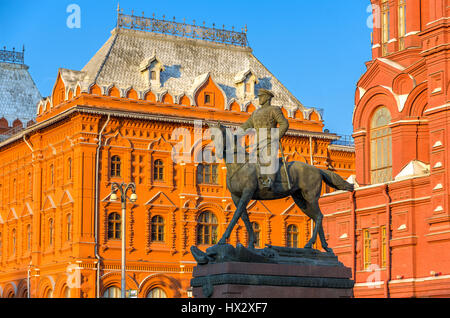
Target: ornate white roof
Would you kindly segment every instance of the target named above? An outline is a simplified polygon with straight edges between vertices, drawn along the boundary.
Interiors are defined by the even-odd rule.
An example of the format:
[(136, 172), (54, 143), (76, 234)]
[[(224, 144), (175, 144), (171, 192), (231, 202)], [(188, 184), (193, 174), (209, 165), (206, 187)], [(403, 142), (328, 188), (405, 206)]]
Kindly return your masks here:
[(28, 66), (23, 64), (19, 64), (0, 62), (0, 118), (3, 117), (8, 120), (9, 126), (12, 126), (13, 121), (17, 119), (21, 120), (24, 126), (29, 121), (35, 119), (35, 115), (36, 105), (42, 97), (28, 71)]
[(75, 90), (78, 85), (82, 91), (87, 91), (90, 86), (95, 83), (105, 89), (114, 85), (120, 89), (128, 90), (132, 88), (139, 92), (146, 92), (151, 88), (142, 71), (142, 65), (155, 58), (164, 65), (160, 75), (161, 88), (154, 89), (156, 94), (165, 90), (176, 99), (185, 94), (193, 101), (192, 93), (196, 91), (195, 85), (199, 83), (205, 74), (209, 74), (213, 80), (225, 94), (225, 104), (235, 101), (242, 105), (252, 102), (257, 107), (257, 101), (242, 100), (237, 96), (236, 78), (251, 71), (257, 79), (255, 89), (264, 88), (273, 91), (275, 97), (271, 104), (286, 108), (289, 113), (299, 109), (307, 119), (314, 109), (304, 107), (283, 85), (252, 53), (250, 48), (236, 45), (212, 42), (203, 40), (121, 28), (117, 28), (112, 31), (112, 35), (80, 72), (62, 69), (61, 74), (67, 89)]

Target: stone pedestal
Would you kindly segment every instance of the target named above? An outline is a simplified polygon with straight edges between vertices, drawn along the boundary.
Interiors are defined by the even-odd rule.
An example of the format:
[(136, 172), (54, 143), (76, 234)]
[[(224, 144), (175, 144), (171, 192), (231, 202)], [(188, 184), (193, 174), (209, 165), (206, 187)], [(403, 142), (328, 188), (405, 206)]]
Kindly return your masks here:
[[(195, 266), (191, 282), (194, 298), (348, 298), (353, 297), (353, 290), (354, 282), (351, 278), (351, 269), (342, 265), (334, 255), (317, 251), (304, 253), (303, 249), (290, 249), (296, 251), (293, 262), (289, 263), (286, 258), (278, 257), (283, 263), (226, 262)], [(284, 248), (282, 252), (288, 249)]]

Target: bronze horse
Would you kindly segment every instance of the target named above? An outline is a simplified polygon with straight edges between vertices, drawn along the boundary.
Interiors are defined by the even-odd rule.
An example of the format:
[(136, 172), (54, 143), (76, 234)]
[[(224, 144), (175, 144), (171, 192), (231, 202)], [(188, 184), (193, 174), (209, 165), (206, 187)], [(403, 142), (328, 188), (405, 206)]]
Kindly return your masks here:
[[(337, 174), (327, 170), (322, 170), (306, 163), (296, 161), (285, 163), (289, 174), (286, 174), (285, 168), (281, 164), (275, 179), (274, 191), (260, 188), (258, 180), (259, 170), (259, 163), (226, 163), (227, 171), (227, 187), (231, 194), (236, 210), (224, 234), (217, 244), (225, 244), (239, 219), (242, 218), (249, 236), (249, 248), (254, 249), (256, 241), (252, 225), (246, 208), (251, 200), (274, 200), (291, 196), (298, 207), (315, 222), (313, 233), (305, 248), (312, 248), (319, 234), (322, 247), (328, 252), (333, 252), (326, 241), (322, 224), (323, 215), (319, 207), (318, 201), (321, 195), (322, 181), (334, 188), (339, 190), (354, 191), (354, 186), (346, 181)], [(226, 127), (219, 123), (209, 124), (215, 146), (217, 159), (225, 159), (227, 152), (226, 145), (231, 143), (223, 142), (231, 136), (226, 133)], [(222, 140), (214, 137), (222, 135)]]

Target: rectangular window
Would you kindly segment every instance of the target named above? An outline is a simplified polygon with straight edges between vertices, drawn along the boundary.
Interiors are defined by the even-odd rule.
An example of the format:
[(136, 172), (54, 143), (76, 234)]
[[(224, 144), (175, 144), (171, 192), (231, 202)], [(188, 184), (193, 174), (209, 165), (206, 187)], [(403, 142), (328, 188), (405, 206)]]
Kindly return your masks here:
[(390, 21), (389, 5), (387, 0), (384, 0), (382, 4), (381, 17), (381, 24), (382, 30), (381, 28), (382, 42), (383, 56), (387, 54), (387, 45), (389, 40), (390, 32), (390, 28), (389, 19)]
[(33, 183), (32, 176), (31, 172), (29, 173), (28, 174), (28, 194), (31, 195), (32, 193)]
[(72, 178), (72, 159), (70, 158), (68, 158), (68, 163), (67, 161), (68, 168), (67, 166), (68, 170), (68, 179), (71, 180)]
[(381, 229), (381, 267), (384, 268), (386, 267), (387, 251), (387, 237), (386, 226), (382, 226)]
[(111, 159), (110, 172), (110, 176), (113, 177), (120, 177), (121, 175), (121, 160), (119, 156), (113, 156)]
[(68, 214), (66, 218), (67, 218), (66, 225), (66, 232), (67, 230), (66, 237), (67, 241), (71, 241), (72, 239), (72, 218), (71, 214)]
[(368, 269), (371, 264), (371, 254), (370, 250), (371, 242), (370, 234), (368, 229), (364, 229), (366, 230), (363, 230), (363, 267), (365, 270)]
[(218, 166), (213, 164), (206, 164), (204, 165), (199, 165), (198, 170), (198, 177), (197, 175), (198, 180), (197, 180), (199, 184), (218, 184)]
[(52, 165), (50, 165), (50, 185), (53, 185), (54, 183), (54, 166)]
[(29, 225), (31, 224), (27, 225), (27, 251), (30, 251), (31, 249), (31, 244), (32, 236), (31, 225)]
[(214, 106), (215, 103), (214, 98), (214, 93), (210, 92), (206, 92), (204, 95), (204, 105), (210, 106)]
[(399, 0), (399, 17), (398, 15), (399, 23), (399, 31), (398, 29), (399, 37), (399, 50), (403, 50), (405, 48), (404, 43), (404, 37), (406, 33), (406, 0)]
[(245, 85), (245, 89), (246, 93), (251, 93), (251, 83), (249, 82), (248, 81)]
[(161, 160), (155, 160), (154, 165), (154, 181), (164, 182), (164, 162)]

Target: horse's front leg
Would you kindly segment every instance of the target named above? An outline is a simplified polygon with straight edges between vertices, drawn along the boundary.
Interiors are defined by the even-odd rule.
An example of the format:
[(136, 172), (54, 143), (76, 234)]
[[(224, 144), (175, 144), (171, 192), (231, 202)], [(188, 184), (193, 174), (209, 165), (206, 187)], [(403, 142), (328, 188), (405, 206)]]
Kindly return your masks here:
[[(246, 208), (241, 214), (241, 218), (244, 222), (248, 235), (249, 238), (248, 243), (248, 248), (253, 249), (255, 248), (256, 241), (253, 229), (252, 223), (250, 222), (247, 210)], [(238, 205), (240, 201), (240, 197), (237, 196), (233, 194), (231, 194), (235, 206), (239, 206)]]
[(254, 191), (252, 190), (248, 190), (243, 192), (242, 196), (240, 198), (236, 208), (237, 208), (230, 223), (221, 239), (219, 240), (218, 244), (226, 244), (226, 243), (230, 236), (236, 224), (246, 209), (253, 195)]

